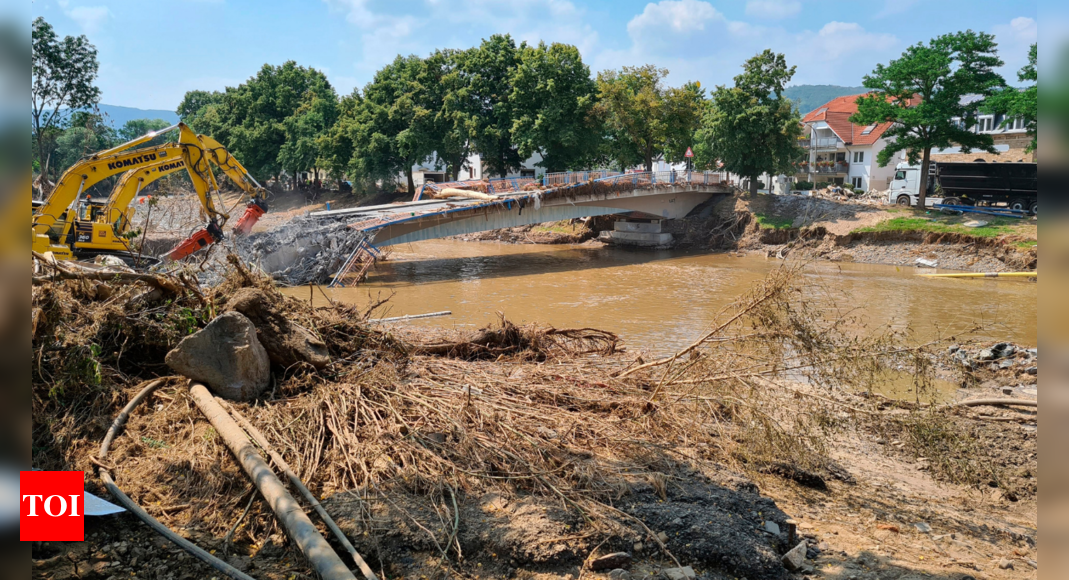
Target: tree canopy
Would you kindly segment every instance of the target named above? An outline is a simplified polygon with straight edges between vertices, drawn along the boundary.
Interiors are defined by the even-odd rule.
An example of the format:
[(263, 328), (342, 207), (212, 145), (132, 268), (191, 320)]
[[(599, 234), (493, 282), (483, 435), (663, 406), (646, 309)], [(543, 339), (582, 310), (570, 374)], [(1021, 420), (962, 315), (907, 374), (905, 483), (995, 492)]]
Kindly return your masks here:
[[(897, 153), (904, 151), (910, 163), (920, 163), (920, 180), (919, 205), (924, 208), (931, 149), (958, 145), (964, 153), (977, 149), (995, 153), (991, 135), (973, 132), (983, 101), (1005, 86), (1005, 81), (994, 70), (1004, 63), (997, 57), (997, 46), (992, 35), (969, 30), (940, 36), (927, 43), (919, 43), (908, 48), (901, 57), (885, 65), (879, 63), (872, 73), (864, 77), (864, 86), (875, 92), (857, 99), (858, 111), (849, 120), (860, 125), (887, 122), (893, 123), (883, 136), (890, 141), (877, 156), (878, 163), (885, 167)], [(966, 99), (967, 94), (980, 97)]]
[(751, 193), (756, 193), (758, 178), (762, 173), (777, 174), (790, 172), (792, 163), (803, 154), (796, 142), (801, 133), (801, 120), (790, 100), (783, 96), (785, 86), (795, 72), (795, 66), (788, 67), (783, 55), (766, 50), (746, 61), (743, 66), (744, 72), (734, 78), (735, 87), (718, 86), (711, 96), (696, 137), (695, 163), (699, 167), (722, 168), (727, 171), (749, 178)]
[(100, 91), (94, 84), (98, 70), (97, 51), (84, 35), (59, 39), (52, 27), (41, 16), (32, 22), (31, 33), (32, 56), (31, 65), (31, 117), (32, 135), (37, 147), (37, 155), (43, 168), (47, 168), (49, 155), (59, 133), (58, 129), (62, 122), (64, 109), (75, 111), (91, 107), (99, 101)]
[(670, 162), (681, 161), (686, 148), (690, 146), (700, 117), (702, 97), (696, 83), (678, 88), (665, 87), (663, 81), (669, 70), (650, 65), (638, 67), (622, 67), (620, 71), (610, 70), (598, 73), (598, 113), (605, 124), (607, 137), (606, 156), (620, 168), (641, 164), (650, 172), (654, 160), (661, 156)]

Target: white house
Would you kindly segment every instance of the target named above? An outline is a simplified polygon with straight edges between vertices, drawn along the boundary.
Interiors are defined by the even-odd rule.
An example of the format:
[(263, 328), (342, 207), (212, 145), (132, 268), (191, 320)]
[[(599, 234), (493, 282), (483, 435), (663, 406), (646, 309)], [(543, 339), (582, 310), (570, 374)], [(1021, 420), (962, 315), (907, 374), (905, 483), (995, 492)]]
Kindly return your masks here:
[(883, 135), (892, 123), (881, 123), (865, 126), (851, 123), (848, 118), (857, 112), (856, 101), (860, 94), (836, 98), (807, 114), (803, 120), (805, 138), (800, 142), (808, 154), (806, 160), (797, 167), (796, 179), (815, 182), (828, 182), (868, 190), (874, 189), (879, 190), (887, 189), (893, 177), (895, 163), (890, 163), (885, 167), (880, 167), (876, 161), (877, 154), (888, 144)]
[[(413, 181), (417, 188), (428, 182), (440, 183), (452, 181), (452, 177), (444, 167), (444, 164), (437, 164), (435, 156), (431, 156), (423, 164), (413, 165)], [(479, 180), (484, 179), (484, 171), (479, 154), (470, 154), (464, 163), (458, 176), (458, 181)], [(544, 169), (535, 165), (543, 159), (537, 153), (523, 162), (519, 170), (508, 174), (507, 177), (540, 177), (545, 173)], [(400, 180), (403, 184), (406, 177), (402, 176)]]

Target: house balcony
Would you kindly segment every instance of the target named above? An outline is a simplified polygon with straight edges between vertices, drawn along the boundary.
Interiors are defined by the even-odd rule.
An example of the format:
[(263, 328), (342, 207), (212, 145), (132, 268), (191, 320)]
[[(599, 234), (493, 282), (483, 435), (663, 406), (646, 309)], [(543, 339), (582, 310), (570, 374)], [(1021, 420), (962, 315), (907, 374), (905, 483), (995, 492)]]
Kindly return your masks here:
[(800, 171), (815, 174), (835, 175), (836, 174), (847, 174), (849, 171), (849, 165), (840, 163), (836, 163), (830, 166), (822, 166), (810, 164), (810, 165), (800, 168)]
[(838, 137), (816, 137), (818, 138), (802, 139), (798, 139), (798, 144), (805, 149), (810, 150), (832, 150), (841, 148), (843, 146), (843, 142)]

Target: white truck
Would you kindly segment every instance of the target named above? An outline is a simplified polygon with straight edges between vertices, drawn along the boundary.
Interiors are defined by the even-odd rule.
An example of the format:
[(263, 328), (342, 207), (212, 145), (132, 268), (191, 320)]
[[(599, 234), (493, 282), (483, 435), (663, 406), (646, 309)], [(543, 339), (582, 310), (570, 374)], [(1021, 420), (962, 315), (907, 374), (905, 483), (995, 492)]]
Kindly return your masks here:
[[(931, 162), (927, 187), (926, 207), (936, 204), (1001, 206), (1036, 214), (1038, 210), (1037, 181), (1037, 165), (1033, 163), (1011, 163), (957, 162), (951, 163)], [(888, 193), (888, 203), (904, 206), (918, 206), (920, 168), (906, 163), (896, 165), (896, 172)]]

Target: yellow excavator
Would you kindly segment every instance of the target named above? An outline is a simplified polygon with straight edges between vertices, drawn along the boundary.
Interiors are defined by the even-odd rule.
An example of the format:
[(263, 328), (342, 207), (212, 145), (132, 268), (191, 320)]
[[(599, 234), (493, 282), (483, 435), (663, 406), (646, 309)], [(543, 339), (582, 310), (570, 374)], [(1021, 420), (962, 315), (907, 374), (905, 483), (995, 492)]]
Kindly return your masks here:
[[(131, 170), (122, 175), (105, 204), (94, 212), (93, 235), (88, 242), (75, 241), (74, 252), (129, 252), (126, 237), (134, 211), (130, 206), (134, 199), (150, 184), (161, 178), (188, 168), (183, 159), (164, 159), (138, 169)], [(229, 152), (213, 138), (203, 135), (197, 135), (207, 151), (210, 162), (225, 173), (237, 187), (244, 191), (250, 200), (245, 213), (234, 227), (234, 232), (240, 235), (248, 234), (255, 223), (267, 210), (265, 190)]]
[[(230, 216), (216, 207), (213, 197), (218, 197), (218, 185), (208, 163), (214, 163), (240, 187), (253, 197), (239, 223), (238, 233), (247, 233), (255, 222), (266, 210), (262, 188), (215, 139), (207, 138), (209, 145), (184, 124), (180, 123), (161, 131), (151, 133), (83, 159), (66, 171), (44, 203), (34, 208), (32, 220), (32, 248), (39, 253), (51, 252), (56, 258), (66, 260), (106, 253), (129, 255), (129, 247), (123, 236), (129, 217), (127, 206), (146, 181), (137, 181), (137, 177), (145, 177), (144, 171), (156, 169), (154, 179), (183, 168), (187, 170), (199, 200), (208, 218), (208, 224), (166, 255), (166, 259), (177, 260), (223, 238), (222, 227)], [(83, 192), (103, 179), (127, 172), (104, 207), (80, 200)], [(132, 149), (176, 127), (179, 131), (178, 142), (137, 149)]]

